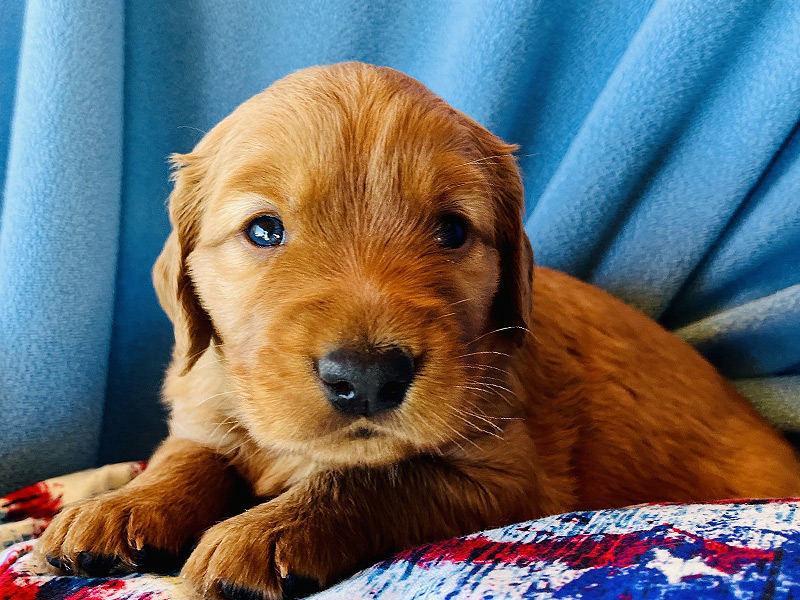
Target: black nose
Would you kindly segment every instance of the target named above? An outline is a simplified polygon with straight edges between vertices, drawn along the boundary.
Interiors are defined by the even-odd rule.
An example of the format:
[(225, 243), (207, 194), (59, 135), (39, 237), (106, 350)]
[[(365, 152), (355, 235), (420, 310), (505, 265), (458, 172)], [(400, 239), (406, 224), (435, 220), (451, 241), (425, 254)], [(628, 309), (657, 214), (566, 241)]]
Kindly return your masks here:
[(333, 350), (318, 360), (317, 365), (318, 373), (327, 397), (336, 409), (345, 414), (354, 415), (371, 416), (395, 408), (401, 404), (414, 377), (414, 365), (412, 357), (398, 346), (386, 350), (360, 351), (344, 348)]

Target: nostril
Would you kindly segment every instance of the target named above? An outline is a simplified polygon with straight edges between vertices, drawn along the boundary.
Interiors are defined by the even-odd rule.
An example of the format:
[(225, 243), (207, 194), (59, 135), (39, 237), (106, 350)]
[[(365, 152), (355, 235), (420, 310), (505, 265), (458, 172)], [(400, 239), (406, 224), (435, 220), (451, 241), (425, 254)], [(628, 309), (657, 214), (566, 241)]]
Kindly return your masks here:
[(345, 381), (337, 381), (337, 382), (326, 384), (332, 390), (336, 397), (342, 400), (352, 400), (355, 396), (355, 389), (352, 384)]
[(392, 407), (400, 405), (403, 401), (410, 383), (411, 382), (398, 381), (393, 382), (389, 382), (380, 389), (378, 393), (378, 398), (381, 404), (387, 407)]

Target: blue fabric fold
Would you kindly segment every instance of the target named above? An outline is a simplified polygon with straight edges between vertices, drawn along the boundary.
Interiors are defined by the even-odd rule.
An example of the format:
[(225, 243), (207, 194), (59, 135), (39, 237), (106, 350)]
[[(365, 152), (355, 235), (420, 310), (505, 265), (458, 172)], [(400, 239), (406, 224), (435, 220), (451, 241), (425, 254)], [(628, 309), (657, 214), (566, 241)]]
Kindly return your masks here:
[(111, 333), (119, 221), (122, 126), (122, 5), (112, 2), (71, 1), (67, 3), (31, 1), (27, 6), (19, 55), (19, 64), (0, 228), (0, 466), (0, 489), (7, 490), (40, 477), (85, 467), (97, 461)]

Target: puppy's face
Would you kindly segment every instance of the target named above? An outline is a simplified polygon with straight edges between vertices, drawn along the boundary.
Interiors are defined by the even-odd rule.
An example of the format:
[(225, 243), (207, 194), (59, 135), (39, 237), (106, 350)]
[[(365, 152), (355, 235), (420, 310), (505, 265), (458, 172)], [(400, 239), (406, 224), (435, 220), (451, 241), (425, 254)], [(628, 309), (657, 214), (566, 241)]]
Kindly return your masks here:
[(522, 189), (509, 147), (414, 81), (394, 71), (354, 63), (302, 71), (281, 81), (241, 106), (203, 139), (192, 154), (181, 157), (170, 207), (174, 231), (156, 268), (158, 294), (176, 326), (176, 358), (187, 370), (211, 341), (235, 386), (240, 420), (259, 444), (338, 463), (387, 463), (416, 453), (461, 443), (486, 426), (493, 404), (505, 401), (493, 394), (481, 366), (494, 356), (485, 348), (513, 349), (516, 329), (524, 328), (530, 312), (530, 249), (521, 227)]

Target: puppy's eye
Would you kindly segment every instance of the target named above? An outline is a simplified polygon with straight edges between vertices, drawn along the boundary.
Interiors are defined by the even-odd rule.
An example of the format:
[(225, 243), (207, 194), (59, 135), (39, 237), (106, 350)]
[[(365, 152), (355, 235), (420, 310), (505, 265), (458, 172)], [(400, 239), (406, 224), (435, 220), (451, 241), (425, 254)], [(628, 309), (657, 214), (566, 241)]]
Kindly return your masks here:
[(257, 218), (250, 222), (247, 228), (247, 234), (251, 242), (256, 245), (262, 247), (269, 247), (281, 245), (284, 241), (284, 229), (283, 224), (280, 219), (274, 216), (266, 215)]
[(448, 215), (442, 218), (436, 231), (436, 240), (439, 245), (448, 249), (455, 249), (460, 247), (466, 242), (468, 227), (466, 221), (461, 217), (457, 215)]

